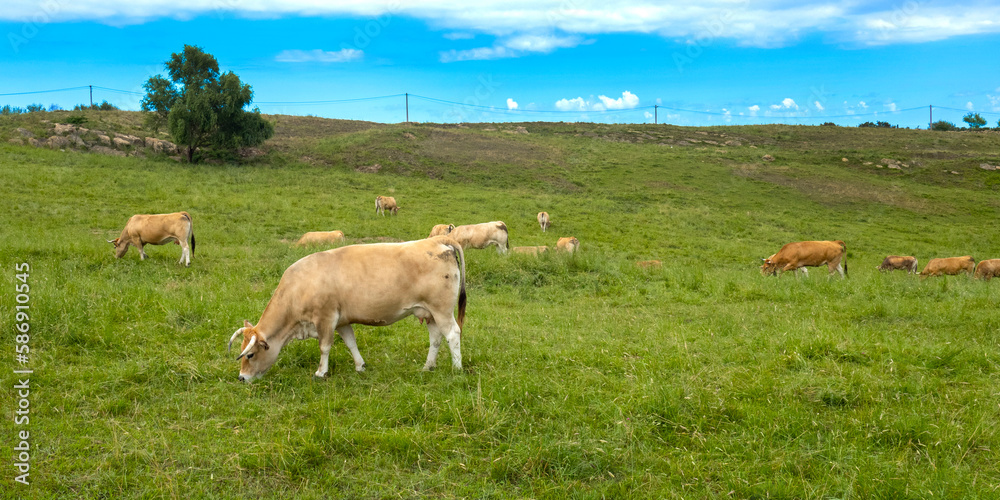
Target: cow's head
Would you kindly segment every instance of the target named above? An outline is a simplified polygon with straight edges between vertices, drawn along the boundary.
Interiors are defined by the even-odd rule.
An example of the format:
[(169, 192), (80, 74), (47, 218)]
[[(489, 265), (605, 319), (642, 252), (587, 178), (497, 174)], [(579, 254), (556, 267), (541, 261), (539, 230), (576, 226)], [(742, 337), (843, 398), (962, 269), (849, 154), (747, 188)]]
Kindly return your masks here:
[(777, 265), (768, 258), (762, 258), (763, 263), (760, 269), (763, 276), (772, 276), (777, 274)]
[(116, 258), (122, 258), (128, 250), (128, 243), (121, 241), (121, 238), (116, 238), (113, 240), (108, 240), (108, 242), (112, 244), (114, 248), (114, 253)]
[(241, 352), (236, 359), (241, 361), (239, 376), (240, 381), (249, 383), (255, 378), (260, 376), (268, 370), (274, 363), (277, 357), (278, 349), (271, 350), (265, 337), (252, 324), (245, 320), (244, 327), (239, 329), (231, 336), (227, 352), (236, 338), (242, 336)]

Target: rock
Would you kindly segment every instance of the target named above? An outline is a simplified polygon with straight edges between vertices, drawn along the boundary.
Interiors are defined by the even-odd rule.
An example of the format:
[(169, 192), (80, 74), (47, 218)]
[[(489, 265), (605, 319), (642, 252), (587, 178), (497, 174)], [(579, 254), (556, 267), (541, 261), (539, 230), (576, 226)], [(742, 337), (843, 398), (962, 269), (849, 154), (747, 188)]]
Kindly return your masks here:
[(45, 144), (49, 147), (53, 149), (63, 149), (70, 146), (70, 140), (62, 136), (51, 136), (46, 140)]
[(20, 127), (15, 130), (18, 132), (24, 137), (29, 138), (33, 138), (34, 134), (28, 130)]
[(723, 143), (727, 146), (741, 146), (742, 144), (740, 141), (736, 140), (730, 140)]
[(842, 158), (842, 162), (847, 162), (849, 161), (848, 158)]
[(73, 132), (77, 129), (73, 124), (60, 124), (56, 123), (55, 126), (55, 134), (64, 134)]
[(769, 162), (774, 161), (774, 157), (773, 156), (769, 154), (765, 154), (762, 159), (765, 161)]
[(112, 149), (108, 147), (100, 145), (96, 145), (92, 147), (91, 146), (90, 151), (94, 153), (109, 155), (114, 156), (125, 156), (124, 152)]
[(12, 138), (8, 140), (9, 143), (17, 145), (23, 145), (24, 143), (22, 139), (20, 138)]
[(1000, 166), (993, 165), (986, 163), (981, 163), (979, 168), (986, 170), (1000, 170)]
[(113, 144), (115, 148), (123, 148), (133, 145), (130, 141), (120, 137), (115, 137), (113, 140)]
[(98, 135), (98, 140), (105, 145), (106, 145), (110, 146), (112, 143), (111, 138), (106, 135)]
[(81, 147), (86, 146), (86, 142), (82, 140), (82, 139), (79, 135), (73, 134), (68, 137), (68, 140), (74, 145), (78, 147)]
[(405, 132), (403, 135), (404, 138), (409, 139), (414, 139), (417, 137), (413, 134), (408, 132)]
[[(902, 168), (898, 165), (894, 164), (892, 165), (888, 165), (888, 168), (891, 169), (901, 170)], [(881, 168), (881, 165), (880, 166)]]
[(42, 145), (41, 141), (32, 137), (31, 137), (29, 138), (28, 139), (28, 143), (32, 146), (37, 147), (41, 147)]
[(959, 175), (959, 172), (955, 171), (950, 171), (950, 173), (955, 175)]

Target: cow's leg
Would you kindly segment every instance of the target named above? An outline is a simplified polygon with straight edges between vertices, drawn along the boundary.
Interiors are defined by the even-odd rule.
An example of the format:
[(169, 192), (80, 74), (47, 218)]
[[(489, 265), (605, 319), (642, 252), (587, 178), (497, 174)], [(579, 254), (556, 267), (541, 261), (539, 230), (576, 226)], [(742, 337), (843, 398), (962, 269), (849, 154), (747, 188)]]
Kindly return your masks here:
[(428, 371), (434, 369), (436, 366), (436, 362), (439, 350), (443, 337), (440, 327), (433, 317), (427, 319), (427, 327), (429, 335), (429, 347), (427, 359), (423, 370)]
[(190, 265), (190, 249), (188, 243), (181, 244), (182, 250), (182, 254), (179, 263), (183, 263), (186, 267)]
[(361, 372), (365, 370), (365, 363), (358, 349), (353, 329), (351, 325), (346, 325), (337, 329), (337, 331), (352, 355), (355, 365), (355, 369), (357, 372)]
[(141, 260), (145, 260), (148, 256), (145, 254), (144, 249), (144, 244), (142, 243), (138, 243), (140, 244), (136, 245), (140, 253), (140, 256)]
[(462, 370), (461, 339), (461, 330), (454, 318), (448, 318), (450, 319), (448, 331), (444, 334), (451, 353), (453, 369), (458, 370)]
[(329, 369), (329, 356), (333, 342), (333, 331), (331, 325), (317, 325), (317, 334), (321, 353), (319, 366), (314, 375), (321, 378), (327, 374)]

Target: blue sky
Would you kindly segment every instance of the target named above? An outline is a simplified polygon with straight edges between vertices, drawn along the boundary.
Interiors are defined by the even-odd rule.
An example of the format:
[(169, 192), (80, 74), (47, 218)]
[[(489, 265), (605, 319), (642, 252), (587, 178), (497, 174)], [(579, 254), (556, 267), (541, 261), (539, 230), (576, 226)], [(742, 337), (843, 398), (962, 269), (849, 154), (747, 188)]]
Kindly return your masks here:
[[(929, 105), (935, 105), (934, 118), (959, 123), (968, 110), (982, 113), (994, 127), (1000, 116), (1000, 2), (966, 2), (959, 5), (923, 0), (848, 2), (705, 0), (698, 3), (603, 0), (507, 1), (481, 0), (473, 4), (438, 0), (412, 1), (204, 0), (6, 0), (0, 19), (0, 105), (55, 104), (66, 107), (89, 101), (88, 85), (95, 85), (94, 101), (107, 100), (125, 109), (137, 109), (144, 80), (163, 71), (163, 61), (186, 44), (198, 45), (217, 58), (223, 71), (232, 70), (255, 89), (255, 104), (264, 112), (397, 122), (405, 120), (404, 92), (408, 94), (411, 121), (545, 121), (653, 122), (687, 125), (834, 122), (845, 125), (879, 120), (910, 127), (927, 126)], [(21, 93), (68, 88), (76, 90), (14, 95)]]

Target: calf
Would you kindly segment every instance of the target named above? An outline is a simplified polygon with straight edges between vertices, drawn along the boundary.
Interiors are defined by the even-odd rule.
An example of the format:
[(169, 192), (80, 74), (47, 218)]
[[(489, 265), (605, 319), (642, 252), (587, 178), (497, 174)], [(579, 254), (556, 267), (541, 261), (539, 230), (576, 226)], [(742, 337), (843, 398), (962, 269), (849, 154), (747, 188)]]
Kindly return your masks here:
[(573, 254), (578, 251), (580, 243), (578, 239), (574, 237), (563, 237), (558, 239), (556, 247), (558, 251), (563, 251), (568, 253)]
[(549, 218), (549, 214), (545, 211), (537, 213), (537, 219), (540, 225), (542, 231), (545, 232), (550, 225)]
[(396, 203), (396, 201), (393, 197), (385, 196), (377, 196), (375, 202), (376, 210), (376, 214), (380, 214), (384, 216), (386, 210), (388, 210), (391, 215), (396, 215), (399, 208)]

